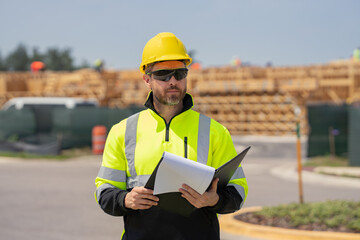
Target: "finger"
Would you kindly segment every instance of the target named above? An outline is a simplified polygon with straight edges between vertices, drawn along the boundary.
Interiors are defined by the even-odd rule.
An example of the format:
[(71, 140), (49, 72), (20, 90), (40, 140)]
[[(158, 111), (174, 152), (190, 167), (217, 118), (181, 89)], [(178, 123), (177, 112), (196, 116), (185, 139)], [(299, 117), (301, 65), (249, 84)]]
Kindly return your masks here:
[(200, 194), (192, 188), (189, 186), (185, 184), (182, 185), (183, 189), (184, 189), (191, 195), (196, 198), (198, 198), (202, 195)]
[(153, 206), (156, 206), (157, 204), (158, 203), (150, 200), (142, 199), (137, 199), (132, 202), (132, 206), (131, 208), (136, 210), (137, 209), (147, 209)]
[(151, 205), (140, 205), (135, 209), (138, 210), (144, 210), (148, 209), (152, 207)]
[(155, 205), (141, 204), (137, 204), (137, 206), (136, 204), (134, 208), (135, 210), (139, 209), (143, 210), (151, 208), (151, 207)]
[(184, 196), (194, 198), (194, 196), (193, 196), (185, 189), (181, 189), (183, 188), (179, 189), (179, 190)]
[(219, 181), (219, 178), (215, 178), (212, 182), (211, 187), (210, 185), (209, 191), (213, 192), (217, 190), (217, 185)]
[(144, 188), (145, 187), (134, 187), (131, 192), (133, 192), (135, 198), (146, 198), (155, 201), (159, 201), (159, 198), (153, 195), (153, 190)]
[(145, 199), (147, 199), (157, 202), (159, 201), (159, 198), (153, 195), (149, 194), (140, 194), (140, 196), (139, 194), (140, 198)]
[(188, 193), (189, 192), (184, 191), (181, 196), (186, 199), (189, 203), (198, 208), (199, 208), (199, 205), (198, 207), (197, 202), (195, 198)]
[(139, 199), (139, 200), (135, 202), (139, 205), (146, 205), (153, 206), (159, 204), (155, 201), (144, 199)]
[(181, 189), (178, 190), (182, 193), (182, 197), (186, 198), (187, 200), (191, 200), (196, 199), (186, 190), (181, 188)]
[(202, 207), (201, 202), (202, 204), (202, 198), (201, 198), (202, 196), (196, 192), (197, 193), (197, 197), (195, 197), (189, 193), (189, 192), (184, 189), (179, 189), (182, 194), (181, 196), (184, 198), (190, 203), (197, 208), (201, 208)]
[(136, 187), (132, 189), (134, 190), (133, 191), (140, 193), (146, 194), (150, 194), (153, 195), (153, 190), (142, 187)]

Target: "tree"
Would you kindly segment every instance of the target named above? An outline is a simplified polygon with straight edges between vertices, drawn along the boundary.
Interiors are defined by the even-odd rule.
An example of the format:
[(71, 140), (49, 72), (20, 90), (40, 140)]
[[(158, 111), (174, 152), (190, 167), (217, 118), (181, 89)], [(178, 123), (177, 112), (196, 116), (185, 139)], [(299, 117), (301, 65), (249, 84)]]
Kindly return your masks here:
[(4, 59), (3, 60), (2, 55), (0, 51), (0, 71), (6, 71), (7, 70)]
[(68, 48), (62, 51), (57, 49), (58, 48), (49, 48), (46, 53), (45, 56), (44, 61), (47, 69), (57, 71), (65, 70), (66, 71), (70, 71), (74, 69), (73, 64), (73, 60), (71, 56), (71, 50)]
[(73, 60), (71, 56), (71, 49), (67, 48), (68, 49), (64, 49), (61, 53), (60, 58), (61, 56), (61, 61), (63, 66), (63, 70), (71, 71), (74, 70), (73, 61)]
[(15, 71), (27, 71), (29, 68), (30, 63), (29, 58), (27, 52), (26, 46), (20, 43), (14, 51), (7, 56), (6, 61), (6, 67), (8, 70)]
[(44, 60), (45, 55), (44, 57), (44, 55), (40, 53), (37, 47), (34, 47), (32, 51), (32, 54), (30, 58), (30, 62), (38, 61), (42, 61), (43, 62)]
[(47, 70), (60, 71), (71, 71), (76, 69), (85, 68), (89, 68), (90, 66), (88, 62), (84, 60), (80, 66), (73, 66), (74, 61), (71, 55), (72, 50), (70, 48), (66, 48), (62, 50), (55, 47), (50, 48), (49, 47), (45, 53), (40, 52), (38, 48), (34, 47), (30, 55), (28, 55), (26, 46), (20, 43), (14, 51), (9, 54), (6, 58), (3, 58), (0, 51), (0, 71), (26, 71), (30, 70), (30, 66), (32, 62), (37, 61), (42, 61), (45, 65)]
[(77, 69), (91, 68), (91, 65), (88, 63), (89, 62), (83, 59), (80, 65), (75, 67)]
[(188, 55), (193, 59), (192, 62), (198, 62), (196, 61), (195, 61), (195, 57), (194, 57), (196, 53), (196, 50), (189, 50), (188, 53)]

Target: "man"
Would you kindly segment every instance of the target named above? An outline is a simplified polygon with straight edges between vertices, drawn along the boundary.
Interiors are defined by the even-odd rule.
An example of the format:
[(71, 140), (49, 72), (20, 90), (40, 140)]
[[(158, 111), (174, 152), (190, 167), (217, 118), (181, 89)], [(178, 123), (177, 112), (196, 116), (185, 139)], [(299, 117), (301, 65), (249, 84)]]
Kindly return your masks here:
[(45, 64), (43, 62), (39, 61), (35, 61), (31, 63), (30, 68), (33, 73), (37, 73), (41, 71), (44, 71), (45, 69)]
[(360, 47), (359, 47), (355, 49), (354, 48), (353, 55), (353, 61), (358, 62), (360, 61)]
[(160, 33), (148, 41), (144, 48), (140, 69), (143, 74), (143, 80), (150, 90), (145, 106), (149, 108), (134, 115), (113, 126), (108, 135), (103, 156), (103, 161), (96, 182), (96, 198), (101, 207), (107, 214), (124, 217), (124, 231), (122, 239), (219, 239), (219, 226), (217, 213), (228, 213), (236, 211), (242, 206), (247, 194), (247, 183), (240, 165), (226, 188), (222, 189), (217, 188), (218, 179), (213, 180), (210, 187), (204, 194), (200, 194), (189, 186), (185, 185), (179, 190), (184, 198), (197, 208), (189, 217), (183, 216), (160, 209), (157, 205), (159, 198), (153, 194), (152, 190), (143, 188), (165, 151), (217, 168), (235, 156), (236, 152), (229, 133), (225, 127), (213, 120), (192, 110), (193, 100), (190, 94), (186, 93), (187, 85), (187, 68), (192, 60), (188, 54), (182, 42), (173, 33)]

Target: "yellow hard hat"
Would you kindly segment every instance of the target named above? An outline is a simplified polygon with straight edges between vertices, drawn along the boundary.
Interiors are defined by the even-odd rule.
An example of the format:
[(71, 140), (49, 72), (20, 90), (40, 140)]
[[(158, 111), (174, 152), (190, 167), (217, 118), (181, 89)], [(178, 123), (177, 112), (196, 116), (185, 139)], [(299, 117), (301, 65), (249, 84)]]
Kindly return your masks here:
[(143, 50), (142, 61), (140, 66), (140, 70), (143, 74), (148, 64), (160, 61), (179, 60), (185, 60), (186, 66), (191, 65), (192, 59), (187, 53), (186, 49), (181, 40), (176, 37), (173, 33), (167, 32), (163, 32), (158, 34), (147, 42)]

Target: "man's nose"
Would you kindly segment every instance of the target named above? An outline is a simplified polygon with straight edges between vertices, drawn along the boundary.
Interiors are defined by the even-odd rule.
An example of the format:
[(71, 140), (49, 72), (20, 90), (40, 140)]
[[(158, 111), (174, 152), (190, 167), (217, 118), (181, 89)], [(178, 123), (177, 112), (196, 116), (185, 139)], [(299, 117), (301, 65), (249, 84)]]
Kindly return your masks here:
[(172, 75), (169, 81), (169, 84), (175, 85), (177, 82), (177, 81), (174, 76), (175, 75)]

